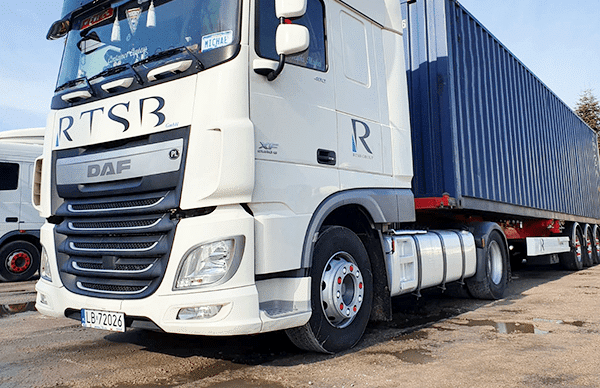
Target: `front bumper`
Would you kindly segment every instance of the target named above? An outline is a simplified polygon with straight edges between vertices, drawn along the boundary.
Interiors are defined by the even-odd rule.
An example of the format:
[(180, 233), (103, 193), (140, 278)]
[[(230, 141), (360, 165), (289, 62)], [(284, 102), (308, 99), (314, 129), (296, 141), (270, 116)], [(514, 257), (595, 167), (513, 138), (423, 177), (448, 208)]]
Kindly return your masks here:
[[(41, 240), (48, 253), (53, 281), (40, 280), (35, 287), (38, 292), (36, 307), (42, 314), (63, 318), (67, 312), (75, 310), (92, 309), (125, 313), (126, 317), (138, 317), (150, 320), (161, 329), (167, 332), (208, 335), (232, 335), (256, 333), (262, 330), (262, 321), (260, 317), (258, 292), (254, 280), (254, 219), (239, 206), (220, 207), (209, 215), (184, 219), (179, 222), (169, 260), (163, 280), (156, 292), (142, 299), (106, 299), (86, 296), (73, 293), (66, 289), (61, 283), (55, 255), (54, 225), (45, 224), (41, 231)], [(246, 242), (239, 267), (234, 275), (225, 283), (214, 286), (209, 285), (193, 289), (172, 290), (181, 260), (190, 248), (199, 244), (231, 237), (232, 236), (245, 236)], [(187, 320), (176, 319), (181, 308), (217, 305), (222, 306), (221, 310), (211, 318)]]

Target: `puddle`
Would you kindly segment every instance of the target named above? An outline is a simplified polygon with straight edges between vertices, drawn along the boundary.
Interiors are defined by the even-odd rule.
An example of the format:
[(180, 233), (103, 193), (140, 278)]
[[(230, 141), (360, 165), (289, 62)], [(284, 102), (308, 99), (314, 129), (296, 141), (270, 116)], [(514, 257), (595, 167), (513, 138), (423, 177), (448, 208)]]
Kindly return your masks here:
[(534, 318), (533, 321), (536, 322), (544, 322), (558, 324), (564, 324), (573, 326), (578, 327), (583, 327), (585, 323), (586, 322), (580, 321), (566, 321), (558, 320), (546, 319)]
[(529, 323), (497, 322), (490, 320), (469, 320), (465, 321), (458, 321), (450, 322), (456, 324), (471, 327), (490, 326), (494, 328), (498, 333), (505, 334), (547, 334), (550, 332), (537, 329), (534, 325)]
[(431, 354), (431, 352), (425, 349), (417, 348), (419, 349), (408, 349), (396, 354), (396, 358), (397, 357), (404, 362), (415, 364), (424, 364), (429, 363), (434, 361), (434, 357)]
[(390, 355), (395, 357), (404, 362), (412, 364), (425, 364), (430, 363), (435, 361), (435, 358), (431, 354), (429, 350), (421, 348), (415, 349), (408, 349), (398, 352), (372, 352), (368, 354), (375, 355)]
[(280, 384), (271, 382), (261, 381), (247, 381), (239, 379), (231, 380), (214, 384), (207, 386), (210, 388), (256, 388), (260, 387), (269, 388), (284, 388), (284, 386)]
[(30, 303), (13, 304), (0, 306), (0, 318), (4, 318), (10, 316), (21, 313), (33, 311), (36, 311), (35, 306), (35, 302), (28, 302)]

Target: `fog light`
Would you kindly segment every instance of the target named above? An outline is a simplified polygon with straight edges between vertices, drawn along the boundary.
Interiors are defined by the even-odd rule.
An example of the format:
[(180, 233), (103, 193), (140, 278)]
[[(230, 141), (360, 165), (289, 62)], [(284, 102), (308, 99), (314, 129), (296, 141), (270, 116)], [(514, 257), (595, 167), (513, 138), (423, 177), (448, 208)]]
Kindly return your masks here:
[(40, 272), (40, 277), (45, 280), (51, 282), (52, 282), (52, 276), (50, 266), (49, 258), (45, 248), (44, 246), (42, 249), (41, 255)]
[(213, 305), (209, 306), (204, 306), (185, 308), (178, 311), (177, 319), (181, 320), (200, 319), (206, 319), (211, 318), (215, 316), (219, 313), (223, 306), (224, 305)]
[(42, 293), (40, 293), (40, 297), (39, 302), (44, 305), (49, 306), (49, 304), (46, 295)]

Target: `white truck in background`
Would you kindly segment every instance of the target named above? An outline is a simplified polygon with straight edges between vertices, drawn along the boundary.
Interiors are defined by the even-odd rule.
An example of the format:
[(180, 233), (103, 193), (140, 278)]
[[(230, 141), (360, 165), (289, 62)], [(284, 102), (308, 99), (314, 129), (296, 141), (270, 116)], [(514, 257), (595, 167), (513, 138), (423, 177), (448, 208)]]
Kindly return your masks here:
[(42, 154), (44, 135), (44, 128), (33, 128), (0, 132), (0, 281), (14, 281), (29, 280), (39, 270), (41, 246), (39, 240), (39, 231), (44, 221), (32, 204), (32, 189), (35, 159)]

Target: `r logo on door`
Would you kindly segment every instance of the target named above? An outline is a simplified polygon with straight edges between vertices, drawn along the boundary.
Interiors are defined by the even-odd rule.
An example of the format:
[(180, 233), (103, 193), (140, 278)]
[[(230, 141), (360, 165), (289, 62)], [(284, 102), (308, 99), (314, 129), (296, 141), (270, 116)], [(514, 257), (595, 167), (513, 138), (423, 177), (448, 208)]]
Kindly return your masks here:
[[(367, 152), (372, 155), (373, 153), (369, 147), (366, 140), (370, 135), (371, 132), (369, 126), (365, 123), (361, 121), (355, 120), (357, 119), (352, 119), (353, 132), (352, 145), (352, 149), (353, 153), (358, 153), (358, 145), (359, 141)], [(359, 130), (364, 134), (362, 136), (358, 136)]]

